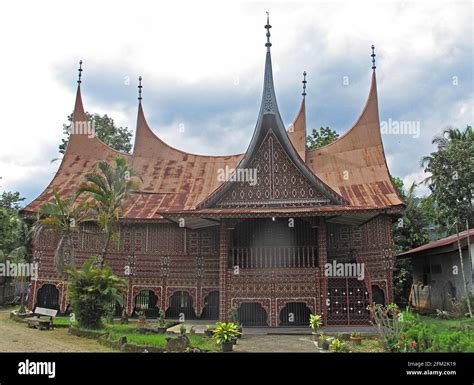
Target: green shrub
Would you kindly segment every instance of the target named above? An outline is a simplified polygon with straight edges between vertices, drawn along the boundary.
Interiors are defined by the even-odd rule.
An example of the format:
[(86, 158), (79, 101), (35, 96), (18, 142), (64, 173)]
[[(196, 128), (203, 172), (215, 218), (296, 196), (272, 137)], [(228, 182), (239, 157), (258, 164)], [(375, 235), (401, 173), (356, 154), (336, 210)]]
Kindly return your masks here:
[(104, 267), (97, 266), (97, 257), (90, 257), (79, 270), (72, 268), (67, 269), (67, 273), (69, 278), (69, 287), (68, 294), (72, 309), (74, 313), (79, 326), (84, 328), (97, 329), (102, 326), (102, 319), (107, 313), (107, 305), (115, 301), (121, 304), (123, 303), (121, 291), (126, 287), (126, 281), (114, 274), (111, 268), (105, 265)]
[(350, 350), (346, 344), (341, 338), (337, 337), (333, 339), (330, 345), (330, 350), (334, 352), (349, 352)]

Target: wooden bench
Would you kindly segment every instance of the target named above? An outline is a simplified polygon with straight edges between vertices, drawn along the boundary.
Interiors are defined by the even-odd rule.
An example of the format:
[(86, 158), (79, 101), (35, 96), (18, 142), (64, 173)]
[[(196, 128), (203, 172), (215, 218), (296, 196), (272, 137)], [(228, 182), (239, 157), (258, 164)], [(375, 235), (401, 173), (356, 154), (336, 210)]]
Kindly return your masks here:
[[(31, 328), (36, 328), (40, 330), (48, 330), (53, 328), (53, 317), (55, 317), (57, 313), (57, 310), (50, 309), (38, 307), (36, 307), (34, 313), (37, 316), (33, 317), (26, 318), (27, 326)], [(50, 318), (41, 318), (41, 316), (45, 316)]]

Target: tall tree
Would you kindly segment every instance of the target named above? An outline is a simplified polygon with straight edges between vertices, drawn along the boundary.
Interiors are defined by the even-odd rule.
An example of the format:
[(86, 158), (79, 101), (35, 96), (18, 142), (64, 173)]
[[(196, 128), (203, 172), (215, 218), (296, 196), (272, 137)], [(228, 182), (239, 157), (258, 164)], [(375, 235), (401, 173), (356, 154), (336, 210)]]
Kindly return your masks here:
[(1, 196), (0, 197), (0, 208), (5, 208), (9, 210), (19, 210), (21, 206), (21, 203), (26, 199), (23, 197), (21, 197), (19, 192), (2, 192)]
[(340, 136), (337, 132), (328, 127), (321, 127), (319, 130), (315, 128), (312, 131), (311, 135), (307, 136), (306, 144), (308, 150), (319, 148), (329, 144), (336, 140)]
[[(129, 153), (131, 150), (132, 146), (131, 142), (132, 134), (128, 127), (117, 127), (113, 119), (107, 115), (91, 114), (86, 112), (87, 119), (91, 122), (95, 135), (102, 141), (116, 150)], [(62, 142), (59, 146), (60, 153), (64, 154), (68, 143), (70, 130), (72, 123), (72, 114), (68, 116), (68, 123), (63, 125), (63, 130), (66, 137), (62, 139)]]
[(0, 208), (0, 249), (6, 256), (14, 249), (19, 246), (20, 246), (18, 236), (23, 224), (22, 220), (19, 217), (17, 211), (4, 208)]
[(85, 175), (85, 181), (81, 183), (78, 189), (78, 194), (88, 193), (91, 194), (95, 201), (95, 210), (98, 224), (104, 235), (103, 244), (101, 254), (101, 264), (104, 265), (106, 256), (112, 239), (116, 237), (118, 233), (119, 220), (122, 214), (122, 207), (131, 192), (138, 187), (137, 179), (132, 178), (137, 176), (135, 172), (128, 166), (127, 161), (123, 158), (117, 157), (113, 166), (103, 161), (97, 163), (98, 172), (89, 173)]
[[(392, 180), (396, 188), (399, 195), (405, 204), (406, 208), (402, 217), (394, 223), (394, 229), (393, 227), (395, 254), (417, 247), (429, 241), (429, 238), (427, 229), (428, 225), (428, 221), (420, 207), (420, 199), (415, 196), (415, 190), (417, 185), (414, 182), (406, 192), (403, 181), (397, 177), (393, 177)], [(396, 270), (393, 277), (394, 285), (394, 294), (395, 302), (401, 306), (407, 305), (410, 288), (412, 283), (411, 274), (411, 265), (410, 261), (401, 259), (396, 261)]]
[(398, 253), (423, 245), (429, 241), (429, 235), (427, 230), (429, 222), (428, 221), (420, 207), (420, 199), (415, 196), (415, 191), (417, 186), (414, 182), (405, 193), (403, 189), (403, 182), (398, 178), (393, 178), (399, 180), (395, 182), (396, 186), (401, 183), (401, 187), (399, 193), (406, 206), (403, 216), (395, 223), (394, 234), (394, 241), (396, 248), (396, 252)]
[(457, 233), (461, 271), (469, 315), (472, 319), (472, 310), (470, 304), (461, 246), (459, 235), (461, 227), (472, 222), (474, 213), (472, 198), (472, 191), (474, 191), (474, 133), (470, 125), (464, 131), (454, 128), (445, 129), (442, 136), (435, 137), (432, 142), (437, 145), (438, 150), (423, 158), (422, 165), (431, 175), (426, 181), (438, 206), (441, 220)]

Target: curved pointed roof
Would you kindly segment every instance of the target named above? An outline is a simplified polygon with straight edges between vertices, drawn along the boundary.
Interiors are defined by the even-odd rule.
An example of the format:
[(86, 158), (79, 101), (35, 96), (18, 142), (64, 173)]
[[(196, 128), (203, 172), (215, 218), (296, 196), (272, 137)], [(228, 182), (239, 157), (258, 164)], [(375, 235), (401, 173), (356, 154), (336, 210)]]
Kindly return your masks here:
[[(132, 167), (143, 179), (140, 188), (141, 193), (146, 194), (141, 199), (151, 199), (153, 194), (155, 201), (154, 211), (183, 209), (188, 210), (195, 208), (198, 202), (204, 199), (222, 183), (218, 178), (218, 171), (226, 168), (235, 168), (242, 158), (242, 154), (223, 156), (210, 156), (193, 154), (176, 149), (167, 144), (154, 134), (147, 123), (141, 102), (138, 109), (137, 127), (134, 150), (131, 162)], [(132, 217), (138, 215), (138, 209), (130, 208), (127, 215)], [(147, 205), (143, 201), (140, 205)]]
[[(198, 212), (213, 205), (229, 188), (227, 183), (220, 181), (217, 175), (220, 170), (250, 166), (267, 139), (272, 136), (293, 167), (324, 195), (328, 206), (317, 206), (317, 212), (340, 210), (386, 209), (403, 205), (392, 183), (385, 158), (379, 124), (376, 79), (374, 71), (368, 99), (362, 113), (352, 128), (336, 141), (322, 148), (306, 151), (305, 144), (305, 99), (301, 103), (299, 111), (293, 123), (293, 132), (287, 133), (279, 112), (274, 90), (270, 50), (267, 45), (262, 102), (254, 133), (246, 153), (226, 156), (212, 156), (192, 154), (172, 147), (156, 136), (147, 123), (141, 101), (138, 106), (136, 134), (133, 154), (122, 153), (113, 149), (94, 136), (83, 132), (72, 132), (67, 148), (59, 168), (50, 184), (40, 195), (22, 211), (28, 214), (34, 214), (41, 205), (51, 200), (53, 187), (63, 196), (71, 195), (86, 173), (91, 172), (97, 162), (103, 160), (111, 162), (117, 155), (126, 158), (133, 169), (144, 179), (138, 191), (134, 192), (124, 207), (125, 219), (161, 219), (165, 212)], [(76, 93), (73, 121), (78, 127), (88, 122), (82, 101), (80, 83)], [(299, 210), (287, 208), (283, 209), (270, 209), (284, 211)], [(215, 212), (227, 210), (207, 209)], [(238, 208), (229, 211), (239, 212)]]
[(352, 128), (334, 142), (321, 148), (307, 151), (306, 162), (313, 172), (337, 191), (353, 205), (383, 207), (403, 204), (391, 180), (385, 157), (380, 129), (376, 79), (375, 71), (373, 71), (371, 85), (368, 99), (362, 113)]
[(300, 108), (295, 118), (292, 123), (288, 129), (288, 135), (290, 140), (298, 154), (303, 161), (306, 161), (306, 119), (305, 102), (305, 98), (303, 98), (301, 103)]
[(82, 102), (81, 88), (79, 83), (77, 88), (75, 104), (72, 121), (71, 130), (67, 147), (58, 169), (52, 180), (42, 193), (33, 201), (22, 210), (25, 212), (37, 212), (40, 206), (49, 201), (53, 198), (53, 189), (56, 189), (59, 195), (63, 197), (70, 196), (78, 186), (85, 174), (92, 171), (95, 164), (102, 160), (110, 162), (119, 155), (129, 160), (131, 159), (130, 154), (120, 152), (115, 150), (100, 140), (90, 130), (90, 126)]

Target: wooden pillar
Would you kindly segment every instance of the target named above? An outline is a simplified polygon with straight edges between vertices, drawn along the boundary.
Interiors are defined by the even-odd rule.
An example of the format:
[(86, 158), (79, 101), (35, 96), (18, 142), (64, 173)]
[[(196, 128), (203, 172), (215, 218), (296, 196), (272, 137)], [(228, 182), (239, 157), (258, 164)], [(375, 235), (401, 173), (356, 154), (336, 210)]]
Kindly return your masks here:
[(223, 219), (220, 226), (219, 247), (219, 320), (223, 322), (227, 322), (228, 318), (228, 294), (229, 296), (228, 289), (228, 266), (229, 244), (230, 237), (226, 222)]
[(325, 325), (327, 322), (327, 301), (328, 279), (325, 273), (325, 265), (327, 262), (327, 236), (326, 223), (324, 217), (320, 217), (318, 223), (317, 229), (318, 243), (318, 258), (320, 274), (320, 306), (321, 312), (323, 316), (323, 321)]

